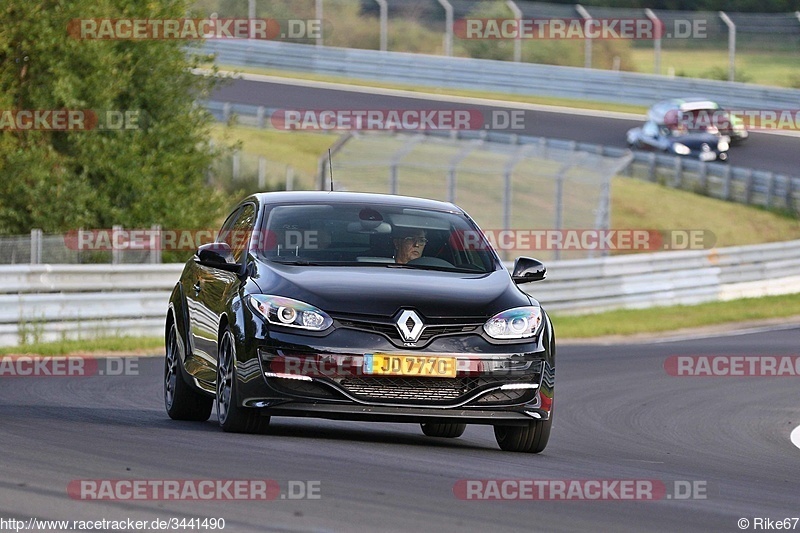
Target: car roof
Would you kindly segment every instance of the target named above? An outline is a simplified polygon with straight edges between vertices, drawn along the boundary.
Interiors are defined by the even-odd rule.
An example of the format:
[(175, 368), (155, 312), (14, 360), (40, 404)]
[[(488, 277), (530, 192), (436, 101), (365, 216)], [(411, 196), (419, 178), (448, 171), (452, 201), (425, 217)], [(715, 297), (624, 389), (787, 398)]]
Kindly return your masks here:
[(463, 210), (452, 203), (416, 197), (387, 194), (369, 193), (342, 191), (278, 191), (253, 194), (242, 202), (255, 200), (259, 205), (270, 204), (335, 203), (344, 204), (353, 203), (376, 204), (457, 212), (463, 212)]
[(670, 111), (678, 110), (686, 112), (704, 110), (716, 110), (721, 108), (715, 101), (700, 97), (688, 97), (686, 98), (676, 98), (659, 102), (653, 105), (648, 111), (648, 118), (659, 124), (665, 124), (667, 116)]

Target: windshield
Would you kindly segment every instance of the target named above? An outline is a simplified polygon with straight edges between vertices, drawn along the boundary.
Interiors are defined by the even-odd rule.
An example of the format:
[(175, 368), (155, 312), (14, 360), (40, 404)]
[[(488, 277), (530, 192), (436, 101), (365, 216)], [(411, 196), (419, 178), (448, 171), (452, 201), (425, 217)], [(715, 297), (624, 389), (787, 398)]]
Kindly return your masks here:
[(463, 214), (400, 206), (352, 204), (304, 204), (271, 207), (261, 233), (263, 237), (255, 247), (259, 256), (269, 261), (299, 265), (343, 266), (348, 265), (440, 270), (447, 271), (484, 273), (496, 270), (499, 266), (495, 253), (473, 222)]

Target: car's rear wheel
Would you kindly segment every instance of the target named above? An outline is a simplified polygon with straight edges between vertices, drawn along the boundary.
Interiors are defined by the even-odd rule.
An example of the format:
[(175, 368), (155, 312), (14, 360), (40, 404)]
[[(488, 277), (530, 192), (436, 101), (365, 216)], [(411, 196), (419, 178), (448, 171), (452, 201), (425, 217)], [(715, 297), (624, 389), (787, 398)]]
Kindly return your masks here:
[(230, 330), (226, 328), (219, 342), (217, 373), (217, 413), (220, 426), (225, 432), (260, 433), (266, 429), (271, 419), (267, 416), (263, 416), (255, 409), (239, 406), (236, 399), (235, 348), (234, 340)]
[(426, 436), (433, 437), (453, 438), (460, 437), (464, 432), (467, 426), (466, 424), (456, 423), (421, 423), (421, 429)]
[(496, 440), (500, 448), (505, 451), (533, 453), (539, 453), (545, 449), (549, 439), (552, 422), (552, 418), (545, 421), (535, 421), (523, 426), (494, 426), (494, 431)]
[(178, 420), (204, 421), (209, 419), (213, 405), (213, 399), (192, 389), (190, 385), (185, 381), (179, 354), (178, 333), (176, 324), (172, 323), (167, 336), (166, 345), (166, 352), (164, 372), (164, 393), (165, 407), (170, 418)]

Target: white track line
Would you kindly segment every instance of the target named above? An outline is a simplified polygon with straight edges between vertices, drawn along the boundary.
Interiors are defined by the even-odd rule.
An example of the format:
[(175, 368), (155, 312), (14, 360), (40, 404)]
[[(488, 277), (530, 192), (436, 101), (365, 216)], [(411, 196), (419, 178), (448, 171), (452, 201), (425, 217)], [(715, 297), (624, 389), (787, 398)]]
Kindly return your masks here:
[(796, 447), (800, 448), (800, 426), (798, 426), (791, 432), (790, 437), (791, 441)]

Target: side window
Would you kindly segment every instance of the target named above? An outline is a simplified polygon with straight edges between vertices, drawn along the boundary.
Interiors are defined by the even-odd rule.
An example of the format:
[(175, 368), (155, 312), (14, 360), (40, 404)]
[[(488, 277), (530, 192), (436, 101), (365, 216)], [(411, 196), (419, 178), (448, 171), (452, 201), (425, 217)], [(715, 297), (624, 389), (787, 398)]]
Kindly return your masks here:
[(235, 261), (240, 262), (244, 253), (247, 249), (253, 231), (256, 218), (255, 206), (252, 204), (246, 204), (234, 214), (229, 217), (224, 224), (218, 237), (218, 242), (224, 242), (230, 245)]
[(216, 242), (224, 242), (232, 246), (232, 234), (233, 227), (237, 220), (238, 216), (241, 212), (241, 209), (238, 209), (231, 214), (230, 214), (224, 223), (217, 237)]

